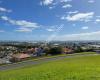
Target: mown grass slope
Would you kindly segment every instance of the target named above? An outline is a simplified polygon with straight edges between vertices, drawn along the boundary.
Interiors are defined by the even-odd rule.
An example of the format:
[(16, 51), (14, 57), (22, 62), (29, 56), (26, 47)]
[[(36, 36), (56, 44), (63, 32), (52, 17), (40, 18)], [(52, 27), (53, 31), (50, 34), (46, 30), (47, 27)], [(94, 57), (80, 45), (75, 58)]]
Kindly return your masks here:
[(68, 58), (61, 60), (54, 61), (48, 62), (47, 62), (40, 64), (28, 67), (12, 70), (5, 71), (1, 71), (0, 74), (0, 80), (100, 80), (100, 55), (95, 55), (93, 56), (87, 56), (81, 57), (83, 56), (79, 57)]

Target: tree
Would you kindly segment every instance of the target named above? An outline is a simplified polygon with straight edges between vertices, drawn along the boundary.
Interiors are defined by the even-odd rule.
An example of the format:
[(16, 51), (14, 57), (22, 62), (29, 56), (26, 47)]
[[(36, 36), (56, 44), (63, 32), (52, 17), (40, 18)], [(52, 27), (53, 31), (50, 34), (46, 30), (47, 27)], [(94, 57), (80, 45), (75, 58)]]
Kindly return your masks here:
[(83, 49), (79, 46), (78, 45), (76, 50), (75, 48), (75, 51), (76, 53), (83, 52)]
[(60, 47), (54, 47), (50, 48), (50, 50), (48, 52), (48, 54), (55, 55), (61, 54), (62, 52), (62, 48)]

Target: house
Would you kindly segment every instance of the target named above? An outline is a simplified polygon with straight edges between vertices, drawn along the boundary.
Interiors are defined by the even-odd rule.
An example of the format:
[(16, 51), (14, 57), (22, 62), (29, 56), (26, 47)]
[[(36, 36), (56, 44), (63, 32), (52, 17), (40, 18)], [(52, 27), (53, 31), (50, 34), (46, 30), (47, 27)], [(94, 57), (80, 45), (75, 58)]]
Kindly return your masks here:
[(19, 53), (17, 54), (13, 54), (12, 57), (11, 61), (13, 62), (14, 60), (14, 62), (23, 60), (28, 58), (31, 57), (29, 54), (23, 53)]
[(74, 53), (72, 52), (74, 51), (70, 48), (68, 48), (64, 47), (63, 49), (63, 53), (68, 54)]
[(35, 48), (31, 48), (27, 50), (27, 53), (31, 54), (35, 52)]
[(4, 58), (0, 58), (0, 64), (4, 64), (11, 63), (9, 60)]
[(41, 47), (37, 48), (35, 48), (35, 52), (37, 55), (38, 56), (42, 56), (44, 51), (45, 50)]
[(0, 64), (2, 64), (6, 63), (6, 61), (2, 59), (0, 59)]

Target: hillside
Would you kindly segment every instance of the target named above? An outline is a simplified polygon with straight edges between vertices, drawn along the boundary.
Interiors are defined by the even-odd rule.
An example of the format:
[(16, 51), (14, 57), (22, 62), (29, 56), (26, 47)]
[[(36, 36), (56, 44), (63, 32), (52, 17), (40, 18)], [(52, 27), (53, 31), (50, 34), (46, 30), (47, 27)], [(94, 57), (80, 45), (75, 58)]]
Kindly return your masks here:
[(3, 71), (0, 72), (0, 80), (100, 80), (100, 55), (95, 55), (93, 56), (88, 56), (84, 57), (86, 56), (82, 57), (83, 56), (79, 57), (67, 58), (62, 60), (58, 60), (49, 62), (47, 62), (40, 64), (32, 66), (22, 68), (13, 70)]

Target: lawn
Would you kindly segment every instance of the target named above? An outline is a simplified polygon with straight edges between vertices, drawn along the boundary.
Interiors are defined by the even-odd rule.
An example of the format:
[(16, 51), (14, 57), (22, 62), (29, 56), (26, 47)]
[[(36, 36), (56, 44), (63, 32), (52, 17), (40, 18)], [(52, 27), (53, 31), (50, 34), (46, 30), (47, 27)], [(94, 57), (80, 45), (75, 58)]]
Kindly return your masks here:
[(0, 80), (100, 80), (100, 55), (93, 55), (95, 56), (91, 55), (93, 56), (86, 56), (82, 57), (81, 55), (81, 57), (77, 56), (79, 57), (68, 58), (61, 60), (59, 60), (47, 62), (40, 64), (31, 66), (18, 69), (5, 71), (1, 71), (0, 74)]
[(82, 52), (79, 54), (96, 54), (96, 52)]

